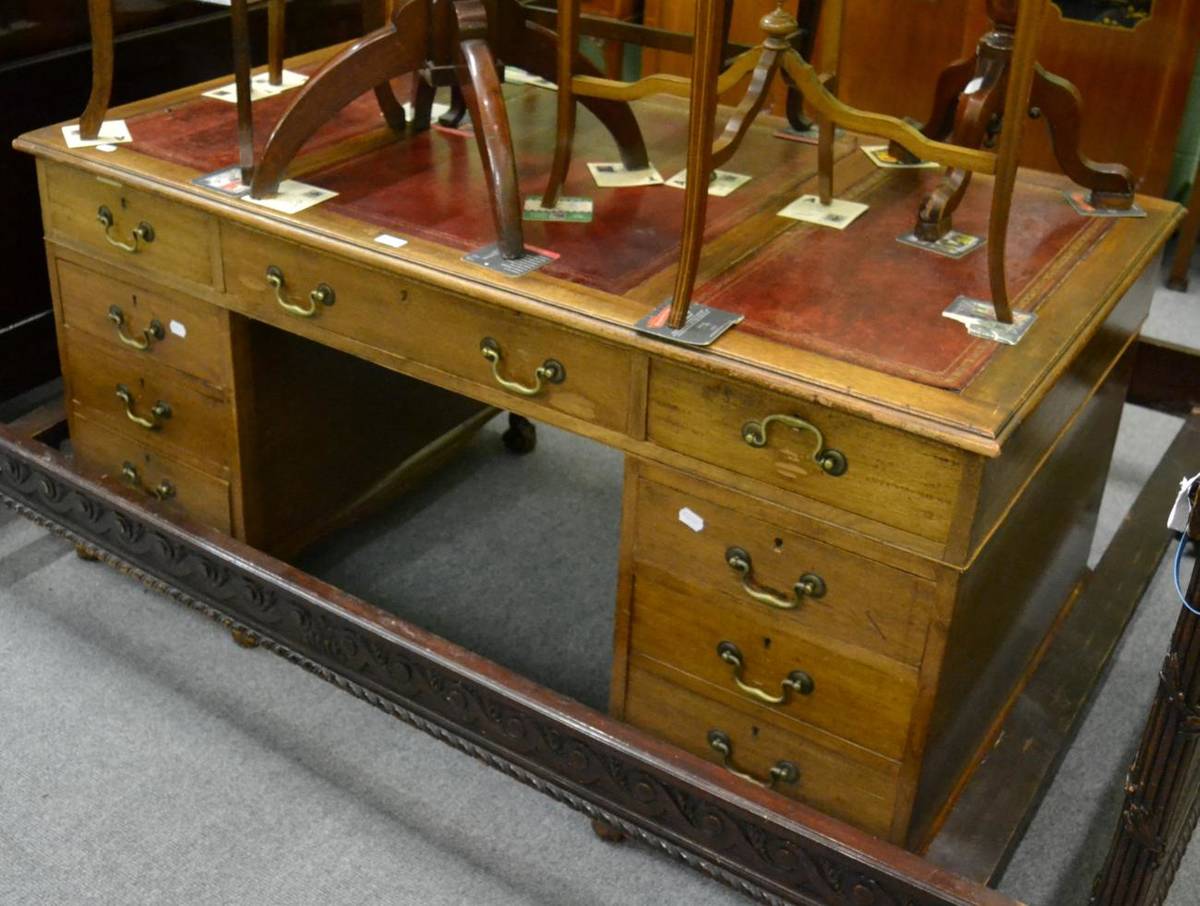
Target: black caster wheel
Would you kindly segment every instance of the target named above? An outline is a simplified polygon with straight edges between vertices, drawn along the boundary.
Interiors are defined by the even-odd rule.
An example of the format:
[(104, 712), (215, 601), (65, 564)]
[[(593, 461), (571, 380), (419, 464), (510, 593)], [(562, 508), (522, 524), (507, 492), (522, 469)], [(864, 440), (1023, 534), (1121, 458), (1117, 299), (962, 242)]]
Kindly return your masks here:
[(502, 440), (507, 450), (518, 455), (524, 455), (533, 451), (537, 444), (537, 430), (535, 425), (524, 417), (509, 413), (509, 428), (502, 434)]

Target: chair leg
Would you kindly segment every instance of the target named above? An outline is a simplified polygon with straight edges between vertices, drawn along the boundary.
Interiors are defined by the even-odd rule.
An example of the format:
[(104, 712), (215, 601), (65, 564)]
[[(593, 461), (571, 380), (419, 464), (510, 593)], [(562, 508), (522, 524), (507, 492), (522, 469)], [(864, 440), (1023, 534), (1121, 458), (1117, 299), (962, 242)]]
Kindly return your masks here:
[[(984, 44), (980, 46), (977, 64), (971, 69), (978, 86), (969, 94), (964, 94), (958, 99), (952, 137), (953, 144), (974, 148), (982, 147), (991, 134), (998, 116), (1003, 108), (1009, 75), (1010, 53)], [(919, 209), (915, 231), (919, 238), (926, 241), (936, 241), (952, 230), (952, 218), (972, 180), (971, 172), (949, 167), (936, 190), (923, 200)]]
[(558, 89), (556, 93), (556, 119), (555, 146), (550, 173), (542, 199), (542, 207), (555, 208), (570, 165), (572, 148), (576, 126), (576, 102), (573, 88), (574, 62), (578, 45), (579, 0), (559, 0), (557, 11), (558, 39), (555, 79)]
[(91, 91), (86, 108), (80, 119), (80, 138), (92, 141), (97, 138), (106, 116), (111, 100), (114, 60), (113, 0), (88, 0), (89, 17), (92, 47), (92, 80)]
[[(646, 169), (650, 164), (645, 142), (631, 107), (624, 102), (577, 95), (575, 99), (600, 120), (617, 145), (622, 164), (628, 170)], [(497, 49), (503, 58), (543, 78), (557, 82), (557, 37), (555, 33), (536, 24), (527, 22), (517, 38)], [(586, 58), (577, 54), (573, 63), (573, 73), (594, 76), (603, 74)]]
[(254, 197), (270, 196), (275, 193), (288, 165), (309, 137), (359, 95), (378, 86), (385, 86), (391, 79), (426, 66), (428, 11), (428, 0), (407, 0), (385, 27), (370, 34), (338, 54), (302, 88), (274, 130), (256, 168), (252, 191)]
[(515, 259), (524, 254), (520, 192), (515, 157), (505, 105), (493, 55), (487, 40), (487, 15), (482, 0), (452, 0), (458, 28), (459, 82), (473, 125), (473, 129), (489, 187), (489, 196), (498, 237), (497, 247), (504, 258)]
[(677, 330), (685, 324), (698, 272), (706, 221), (708, 190), (712, 169), (712, 150), (717, 100), (717, 83), (721, 62), (724, 9), (722, 0), (698, 0), (692, 67), (686, 182), (680, 257), (667, 325)]
[(1134, 180), (1131, 171), (1121, 164), (1097, 163), (1084, 156), (1080, 149), (1082, 118), (1082, 99), (1074, 85), (1036, 65), (1030, 103), (1030, 116), (1039, 116), (1044, 119), (1049, 130), (1056, 159), (1064, 173), (1076, 183), (1091, 190), (1089, 200), (1095, 207), (1127, 211), (1132, 206), (1134, 198)]
[[(404, 134), (407, 126), (406, 116), (401, 102), (395, 95), (390, 84), (386, 82), (374, 87), (374, 93), (385, 120), (391, 129), (399, 134)], [(363, 33), (368, 34), (386, 26), (388, 22), (388, 7), (387, 0), (362, 0)]]
[(461, 87), (457, 84), (451, 86), (451, 96), (449, 109), (438, 118), (439, 125), (449, 128), (457, 128), (468, 115), (466, 104)]
[(232, 0), (231, 11), (232, 42), (236, 92), (238, 149), (242, 183), (252, 182), (255, 164), (253, 128), (251, 73), (252, 68), (247, 0)]
[(276, 86), (281, 85), (284, 61), (286, 50), (286, 0), (270, 0), (268, 11), (268, 76), (270, 84)]

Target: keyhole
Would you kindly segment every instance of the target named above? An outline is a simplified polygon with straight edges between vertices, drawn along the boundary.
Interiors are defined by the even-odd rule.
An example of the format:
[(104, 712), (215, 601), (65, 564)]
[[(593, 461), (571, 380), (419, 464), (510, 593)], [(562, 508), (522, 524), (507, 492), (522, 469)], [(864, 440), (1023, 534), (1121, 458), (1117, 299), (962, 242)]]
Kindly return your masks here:
[(771, 645), (771, 641), (772, 641), (770, 637), (764, 637), (763, 640), (764, 649), (770, 649)]
[(774, 539), (774, 552), (778, 554), (778, 553), (782, 553), (784, 543), (783, 539), (778, 537)]
[(759, 728), (756, 726), (752, 726), (751, 729), (752, 734), (752, 738), (756, 738), (759, 734)]

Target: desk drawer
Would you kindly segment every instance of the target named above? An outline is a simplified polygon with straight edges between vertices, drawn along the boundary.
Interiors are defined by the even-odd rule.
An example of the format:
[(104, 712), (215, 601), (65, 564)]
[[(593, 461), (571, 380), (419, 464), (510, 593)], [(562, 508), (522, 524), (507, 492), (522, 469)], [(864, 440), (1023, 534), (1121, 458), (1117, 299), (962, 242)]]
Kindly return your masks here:
[(69, 371), (68, 380), (74, 408), (108, 428), (138, 440), (148, 448), (159, 450), (208, 470), (217, 471), (229, 466), (233, 440), (232, 409), (224, 399), (201, 391), (201, 386), (146, 360), (133, 351), (113, 354), (82, 333), (67, 330)]
[(721, 594), (681, 583), (662, 572), (639, 564), (635, 579), (629, 653), (665, 664), (714, 688), (711, 697), (728, 698), (778, 727), (794, 730), (798, 721), (822, 729), (894, 759), (903, 757), (917, 693), (917, 670), (860, 649), (824, 642), (804, 632), (794, 621), (759, 612)]
[[(891, 835), (899, 778), (899, 764), (833, 738), (784, 731), (751, 715), (696, 694), (634, 664), (630, 673), (624, 720), (701, 757), (727, 766), (760, 782), (769, 779), (773, 767), (787, 761), (796, 768), (796, 780), (776, 782), (774, 789), (886, 839)], [(712, 745), (715, 738), (718, 746), (727, 742), (728, 757)]]
[[(648, 416), (648, 436), (661, 445), (786, 490), (939, 542), (947, 539), (964, 470), (963, 454), (957, 450), (814, 404), (656, 361), (651, 371)], [(793, 428), (777, 417), (797, 417), (822, 433), (821, 439), (809, 428)], [(819, 450), (829, 470), (813, 460)]]
[(726, 610), (733, 619), (743, 612), (760, 616), (813, 638), (826, 638), (866, 648), (909, 664), (920, 664), (936, 586), (933, 582), (748, 516), (736, 509), (741, 496), (723, 489), (706, 488), (730, 505), (721, 506), (712, 500), (642, 478), (638, 485), (636, 558), (668, 572), (688, 577), (705, 588), (730, 597)]
[(207, 286), (214, 286), (214, 252), (215, 224), (211, 217), (190, 208), (76, 169), (53, 163), (45, 163), (45, 207), (49, 236), (81, 244), (102, 258), (171, 278)]
[(216, 386), (227, 386), (228, 335), (225, 312), (215, 306), (172, 294), (133, 285), (60, 258), (56, 260), (60, 301), (65, 327), (94, 337), (109, 351), (121, 353), (131, 349), (133, 355), (156, 361)]
[[(602, 426), (626, 432), (634, 383), (631, 379), (631, 357), (625, 351), (533, 318), (479, 304), (424, 284), (387, 274), (242, 229), (224, 227), (222, 242), (232, 306), (252, 317), (319, 340), (330, 332), (471, 382), (492, 392), (484, 397), (498, 405), (524, 399)], [(485, 340), (500, 355), (496, 368), (481, 352)], [(556, 372), (539, 379), (538, 371), (548, 366)], [(281, 285), (278, 290), (267, 281), (269, 271)], [(323, 289), (325, 304), (310, 295)], [(472, 395), (456, 385), (452, 389)]]
[(148, 502), (168, 514), (183, 514), (203, 524), (229, 534), (231, 526), (231, 508), (229, 484), (225, 481), (185, 465), (148, 448), (144, 445), (102, 427), (85, 416), (75, 414), (72, 420), (72, 446), (76, 460), (87, 470), (103, 477), (110, 477), (144, 493)]

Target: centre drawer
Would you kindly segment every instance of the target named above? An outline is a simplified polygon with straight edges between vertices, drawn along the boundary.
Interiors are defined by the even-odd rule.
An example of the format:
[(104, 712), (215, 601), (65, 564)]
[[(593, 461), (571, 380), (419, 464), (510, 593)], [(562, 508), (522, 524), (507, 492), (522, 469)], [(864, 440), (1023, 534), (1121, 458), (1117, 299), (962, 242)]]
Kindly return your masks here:
[(333, 333), (415, 363), (414, 376), (438, 383), (430, 368), (469, 381), (485, 391), (480, 398), (498, 405), (526, 400), (623, 433), (628, 430), (631, 395), (641, 389), (634, 380), (628, 352), (541, 320), (477, 303), (426, 284), (392, 275), (236, 227), (226, 227), (222, 241), (232, 306), (252, 317), (319, 340)]
[(948, 538), (964, 476), (964, 460), (961, 451), (832, 409), (679, 366), (655, 361), (651, 372), (648, 412), (648, 437), (663, 446), (797, 494), (940, 543)]
[(711, 687), (707, 695), (736, 702), (777, 726), (787, 727), (799, 721), (817, 727), (892, 758), (900, 759), (905, 751), (917, 689), (917, 670), (860, 649), (816, 640), (791, 622), (761, 614), (734, 600), (683, 583), (651, 567), (639, 567), (634, 585), (630, 653), (662, 663)]
[(210, 471), (218, 471), (230, 466), (233, 442), (232, 409), (223, 396), (211, 394), (204, 385), (141, 358), (134, 352), (111, 354), (89, 337), (76, 330), (66, 330), (69, 362), (69, 385), (74, 409), (110, 429), (137, 439), (148, 447), (161, 450)]

